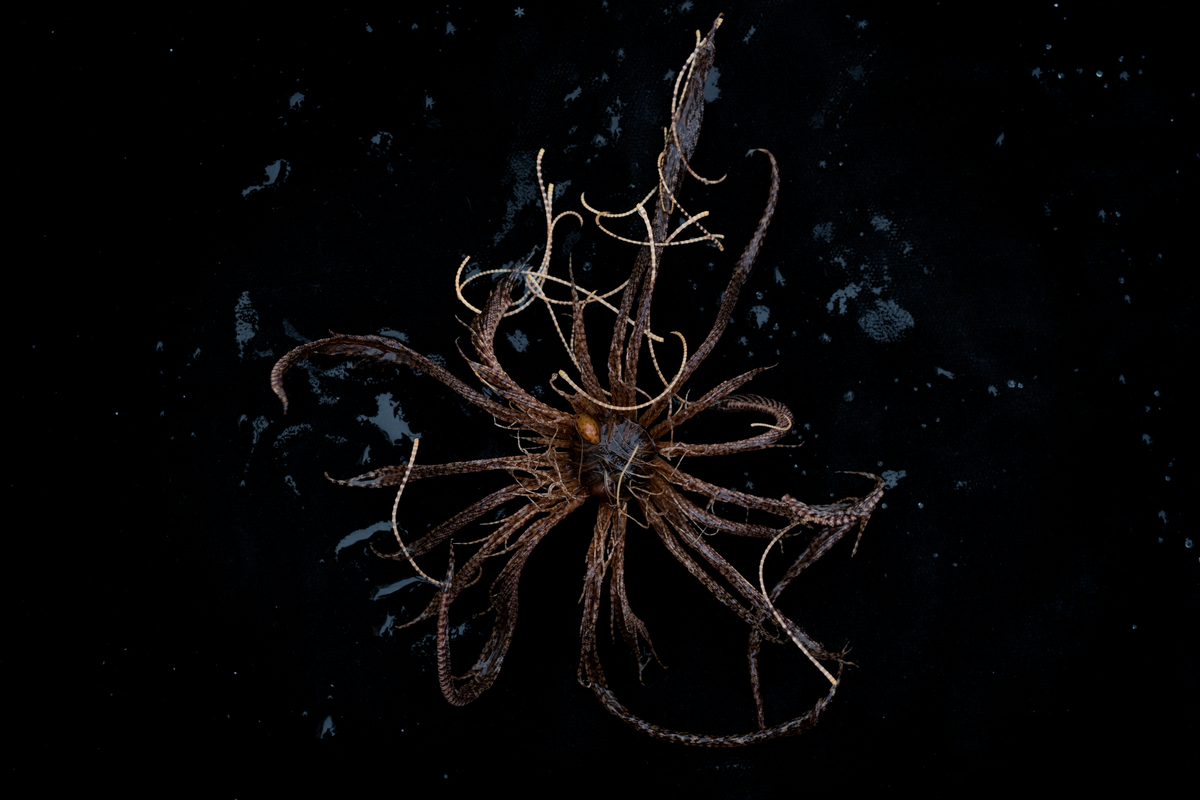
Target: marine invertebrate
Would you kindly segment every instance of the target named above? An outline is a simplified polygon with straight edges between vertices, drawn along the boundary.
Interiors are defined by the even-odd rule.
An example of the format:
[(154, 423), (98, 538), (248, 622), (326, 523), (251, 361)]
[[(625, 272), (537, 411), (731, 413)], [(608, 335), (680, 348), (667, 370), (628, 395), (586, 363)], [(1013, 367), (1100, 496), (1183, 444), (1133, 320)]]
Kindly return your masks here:
[[(571, 408), (559, 409), (529, 394), (510, 378), (494, 352), (494, 339), (502, 318), (537, 300), (552, 303), (546, 292), (554, 228), (567, 214), (553, 215), (553, 186), (545, 187), (538, 157), (538, 181), (547, 221), (546, 247), (540, 269), (507, 270), (469, 326), (474, 357), (464, 356), (473, 373), (500, 401), (464, 383), (445, 368), (395, 340), (380, 336), (335, 335), (294, 348), (274, 365), (270, 384), (288, 409), (282, 379), (289, 368), (315, 355), (345, 356), (407, 366), (435, 378), (521, 436), (520, 454), (447, 464), (416, 464), (417, 444), (408, 464), (381, 468), (337, 483), (357, 487), (398, 487), (391, 520), (398, 549), (385, 557), (406, 561), (438, 589), (429, 606), (411, 622), (436, 618), (438, 679), (447, 701), (458, 706), (478, 698), (497, 679), (514, 635), (518, 612), (518, 586), (524, 565), (537, 545), (568, 516), (590, 502), (598, 508), (586, 560), (579, 678), (610, 712), (652, 736), (691, 745), (735, 746), (797, 733), (810, 727), (837, 689), (837, 679), (820, 662), (843, 663), (842, 654), (825, 649), (774, 607), (782, 589), (841, 538), (864, 525), (882, 496), (881, 480), (865, 498), (818, 506), (749, 494), (709, 483), (681, 469), (683, 457), (711, 457), (771, 447), (792, 428), (792, 413), (780, 401), (736, 393), (764, 368), (751, 369), (689, 402), (680, 390), (721, 339), (746, 279), (762, 247), (779, 191), (779, 171), (774, 156), (763, 150), (772, 169), (767, 203), (753, 235), (735, 264), (710, 332), (690, 354), (685, 339), (680, 367), (669, 380), (660, 369), (654, 344), (664, 339), (651, 331), (651, 302), (665, 253), (671, 246), (721, 239), (699, 226), (706, 214), (689, 215), (680, 208), (675, 195), (697, 144), (703, 112), (705, 78), (713, 62), (719, 17), (706, 37), (701, 37), (677, 79), (655, 190), (624, 215), (590, 209), (602, 229), (607, 219), (635, 216), (645, 230), (645, 240), (620, 237), (639, 245), (637, 259), (620, 298), (607, 359), (607, 389), (590, 360), (584, 323), (584, 308), (602, 299), (569, 281), (571, 318), (570, 337), (558, 331), (580, 379), (558, 372), (571, 390), (552, 385)], [(632, 520), (654, 531), (671, 554), (717, 598), (748, 624), (751, 682), (759, 729), (742, 735), (699, 735), (671, 730), (645, 721), (625, 708), (609, 687), (596, 649), (603, 590), (608, 589), (611, 622), (644, 668), (655, 655), (647, 627), (630, 607), (625, 582), (627, 523)], [(803, 716), (767, 726), (756, 667), (761, 639), (795, 642), (831, 681), (828, 694)], [(397, 504), (408, 481), (489, 470), (508, 471), (514, 482), (472, 504), (408, 545), (396, 525)], [(798, 528), (817, 531), (783, 578), (769, 592), (760, 577), (756, 588), (711, 545), (702, 530), (777, 541)], [(474, 665), (462, 676), (452, 675), (448, 618), (455, 599), (479, 580), (489, 559), (508, 557), (489, 589), (495, 624)], [(676, 439), (677, 428), (697, 415), (714, 410), (764, 415), (763, 431), (738, 441), (696, 445)], [(444, 578), (428, 576), (415, 562), (472, 523), (510, 503), (511, 510), (458, 567), (452, 542)], [(726, 519), (712, 511), (717, 502), (776, 516), (778, 526)], [(645, 352), (664, 387), (655, 396), (637, 386)], [(672, 227), (676, 211), (684, 220)]]

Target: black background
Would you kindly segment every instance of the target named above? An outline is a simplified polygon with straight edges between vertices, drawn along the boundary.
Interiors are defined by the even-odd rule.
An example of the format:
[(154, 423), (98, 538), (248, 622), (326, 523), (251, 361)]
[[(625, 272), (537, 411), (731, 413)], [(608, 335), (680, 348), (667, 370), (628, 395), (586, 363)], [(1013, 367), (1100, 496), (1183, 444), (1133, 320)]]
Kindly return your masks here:
[[(170, 10), (163, 16), (64, 16), (13, 23), (23, 52), (12, 85), (14, 280), (8, 336), (18, 354), (9, 393), (20, 405), (11, 481), (10, 642), (4, 660), (16, 692), (38, 699), (13, 721), (26, 745), (9, 753), (14, 772), (37, 765), (69, 730), (75, 753), (123, 772), (149, 756), (219, 781), (224, 794), (246, 796), (277, 753), (368, 767), (372, 787), (391, 775), (448, 789), (616, 778), (744, 796), (790, 791), (1106, 780), (1114, 773), (1171, 772), (1195, 761), (1197, 585), (1193, 436), (1186, 435), (1195, 335), (1195, 191), (1195, 72), (1170, 15), (1147, 5), (1030, 3), (967, 13), (942, 4), (772, 3), (650, 5), (610, 2), (474, 12), (455, 5), (244, 16)], [(387, 518), (391, 495), (342, 489), (323, 480), (406, 459), (410, 445), (359, 419), (390, 391), (430, 463), (514, 452), (512, 437), (428, 378), (369, 370), (288, 378), (294, 406), (285, 419), (267, 384), (272, 361), (301, 341), (336, 332), (395, 333), (473, 383), (455, 347), (467, 343), (451, 278), (462, 257), (499, 269), (543, 243), (542, 209), (528, 199), (533, 154), (546, 147), (546, 178), (564, 187), (556, 208), (627, 208), (652, 187), (673, 74), (720, 10), (715, 82), (694, 166), (722, 186), (686, 185), (685, 202), (731, 242), (726, 253), (682, 247), (656, 293), (655, 326), (700, 341), (767, 190), (764, 146), (779, 158), (783, 189), (769, 236), (722, 343), (688, 387), (694, 396), (751, 367), (778, 364), (748, 387), (793, 408), (805, 446), (694, 465), (722, 485), (819, 501), (865, 490), (846, 470), (888, 471), (895, 479), (853, 559), (843, 544), (785, 594), (784, 608), (829, 646), (851, 645), (855, 664), (815, 731), (737, 751), (689, 749), (648, 739), (609, 715), (575, 679), (583, 560), (594, 508), (577, 511), (540, 548), (524, 572), (518, 633), (498, 684), (470, 707), (451, 708), (438, 692), (430, 623), (390, 631), (422, 607), (429, 590), (415, 585), (372, 599), (411, 571), (340, 541)], [(733, 733), (753, 728), (741, 625), (646, 535), (631, 542), (630, 593), (669, 669), (648, 668), (643, 687), (622, 645), (602, 651), (619, 697), (652, 721), (702, 733)], [(568, 364), (542, 309), (504, 322), (496, 352), (518, 382), (552, 396), (546, 377)], [(635, 249), (606, 239), (590, 220), (560, 227), (555, 272), (565, 276), (567, 247), (583, 285), (610, 289), (629, 271)], [(504, 481), (458, 477), (410, 486), (399, 512), (409, 531), (443, 519)], [(767, 664), (768, 714), (777, 721), (812, 704), (822, 680), (800, 656), (776, 648)], [(460, 671), (489, 623), (461, 608)], [(750, 572), (762, 547), (716, 537), (712, 543)], [(744, 435), (745, 420), (716, 420), (696, 438)], [(532, 343), (519, 353), (506, 336), (519, 329)], [(663, 370), (673, 371), (679, 350), (666, 344)]]

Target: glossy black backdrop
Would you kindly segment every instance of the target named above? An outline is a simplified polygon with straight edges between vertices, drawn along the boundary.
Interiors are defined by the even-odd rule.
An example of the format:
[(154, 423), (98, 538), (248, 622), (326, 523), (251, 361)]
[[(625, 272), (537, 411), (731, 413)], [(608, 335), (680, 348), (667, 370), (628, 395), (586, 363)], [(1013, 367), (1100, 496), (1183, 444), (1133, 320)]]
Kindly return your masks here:
[[(14, 507), (32, 509), (9, 562), (14, 641), (5, 657), (16, 687), (46, 702), (18, 723), (33, 751), (48, 752), (65, 719), (102, 761), (120, 769), (136, 755), (290, 752), (390, 767), (453, 789), (499, 774), (518, 786), (560, 773), (648, 771), (663, 782), (752, 797), (779, 788), (955, 786), (960, 779), (1021, 780), (1038, 771), (1085, 782), (1140, 765), (1134, 745), (1153, 744), (1157, 772), (1188, 764), (1180, 745), (1195, 737), (1197, 558), (1185, 362), (1195, 345), (1194, 249), (1182, 247), (1196, 188), (1195, 78), (1165, 13), (1146, 6), (1036, 3), (987, 14), (914, 3), (903, 12), (860, 3), (610, 4), (475, 12), (453, 6), (246, 17), (172, 11), (157, 19), (65, 16), (15, 25), (27, 51), (16, 80), (16, 241), (27, 243), (13, 324), (22, 418), (51, 434), (14, 463)], [(496, 687), (469, 708), (450, 708), (437, 691), (430, 625), (378, 635), (390, 614), (403, 621), (425, 597), (407, 589), (373, 601), (374, 590), (409, 574), (339, 540), (386, 517), (390, 496), (333, 487), (321, 474), (351, 475), (369, 446), (371, 464), (402, 462), (409, 448), (359, 420), (390, 390), (431, 463), (510, 451), (512, 439), (425, 377), (367, 372), (321, 385), (337, 404), (321, 404), (301, 372), (288, 377), (294, 408), (285, 419), (267, 385), (270, 365), (303, 337), (393, 330), (467, 379), (454, 343), (466, 341), (450, 279), (462, 256), (498, 268), (542, 243), (540, 209), (519, 199), (539, 147), (566, 210), (589, 200), (625, 208), (652, 184), (669, 80), (719, 10), (717, 99), (709, 105), (695, 167), (728, 183), (688, 197), (733, 244), (725, 255), (685, 248), (659, 293), (655, 327), (703, 336), (729, 269), (765, 199), (766, 163), (746, 150), (771, 148), (784, 180), (772, 230), (724, 341), (690, 386), (693, 395), (754, 365), (779, 364), (751, 388), (789, 404), (804, 427), (804, 448), (696, 465), (723, 484), (817, 499), (862, 490), (838, 469), (889, 470), (900, 476), (853, 559), (840, 547), (789, 593), (785, 607), (826, 644), (851, 643), (856, 664), (815, 732), (741, 751), (691, 750), (651, 741), (613, 719), (575, 679), (583, 558), (594, 510), (579, 511), (541, 547), (525, 572), (517, 638)], [(751, 728), (742, 627), (647, 537), (633, 546), (632, 592), (669, 670), (650, 669), (641, 688), (622, 646), (606, 651), (606, 667), (629, 706), (660, 722), (712, 733)], [(500, 360), (529, 388), (566, 364), (542, 310), (504, 324), (533, 341), (521, 354), (501, 335)], [(605, 239), (590, 223), (562, 238), (588, 286), (613, 286), (632, 264), (633, 250)], [(400, 514), (434, 522), (483, 494), (488, 482), (462, 478), (411, 486)], [(770, 664), (769, 703), (795, 714), (820, 688), (812, 668), (789, 654)], [(245, 778), (215, 770), (231, 794), (246, 794)], [(749, 565), (759, 550), (716, 540)]]

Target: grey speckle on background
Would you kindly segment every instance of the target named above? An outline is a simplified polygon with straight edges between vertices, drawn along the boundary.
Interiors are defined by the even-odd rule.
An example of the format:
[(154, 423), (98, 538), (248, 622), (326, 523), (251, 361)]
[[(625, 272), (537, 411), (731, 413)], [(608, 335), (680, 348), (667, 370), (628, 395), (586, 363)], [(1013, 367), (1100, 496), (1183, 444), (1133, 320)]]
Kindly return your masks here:
[(859, 318), (858, 322), (863, 331), (876, 341), (889, 342), (899, 339), (906, 329), (914, 327), (914, 319), (911, 314), (896, 304), (894, 300), (876, 300), (876, 307)]
[(239, 357), (243, 356), (245, 345), (256, 335), (259, 322), (258, 314), (252, 307), (248, 290), (244, 291), (239, 298), (235, 306), (235, 337), (238, 345)]
[(761, 329), (769, 321), (770, 315), (770, 311), (768, 307), (764, 305), (756, 305), (750, 308), (750, 314), (757, 327)]
[(529, 338), (519, 329), (505, 336), (514, 349), (519, 353), (524, 353), (529, 344)]
[(386, 392), (376, 396), (377, 406), (377, 413), (373, 416), (359, 415), (356, 419), (360, 422), (369, 422), (378, 427), (393, 444), (400, 443), (405, 436), (411, 440), (419, 437), (421, 433), (412, 430), (405, 418), (398, 402), (394, 401), (392, 393)]

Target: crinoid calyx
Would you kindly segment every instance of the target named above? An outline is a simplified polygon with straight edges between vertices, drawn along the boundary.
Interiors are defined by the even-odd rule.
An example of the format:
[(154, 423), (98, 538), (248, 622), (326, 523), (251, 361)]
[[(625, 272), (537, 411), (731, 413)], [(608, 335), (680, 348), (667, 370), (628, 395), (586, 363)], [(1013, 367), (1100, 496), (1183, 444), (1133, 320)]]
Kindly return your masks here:
[[(270, 383), (287, 409), (283, 378), (289, 368), (315, 355), (350, 357), (407, 366), (436, 379), (519, 435), (519, 452), (507, 456), (444, 464), (416, 464), (417, 443), (408, 464), (377, 469), (337, 483), (355, 487), (398, 487), (392, 510), (392, 529), (398, 550), (383, 557), (406, 562), (438, 590), (425, 610), (407, 624), (436, 618), (438, 679), (447, 701), (460, 706), (480, 696), (497, 679), (514, 635), (518, 611), (518, 583), (530, 554), (568, 515), (584, 506), (596, 507), (596, 518), (585, 561), (579, 678), (610, 712), (653, 737), (691, 745), (734, 746), (795, 734), (812, 726), (837, 689), (837, 678), (821, 662), (843, 669), (843, 653), (828, 651), (774, 607), (785, 586), (850, 531), (861, 530), (882, 496), (882, 481), (870, 474), (876, 485), (869, 495), (820, 506), (754, 495), (706, 482), (681, 468), (683, 461), (769, 448), (792, 429), (793, 415), (783, 403), (738, 391), (764, 368), (751, 369), (690, 400), (682, 393), (686, 382), (719, 342), (761, 247), (776, 205), (780, 176), (774, 155), (762, 150), (772, 170), (765, 208), (753, 234), (734, 266), (710, 332), (690, 353), (683, 335), (681, 364), (670, 379), (661, 371), (655, 346), (664, 340), (651, 330), (652, 297), (666, 254), (678, 245), (721, 240), (698, 224), (708, 213), (690, 215), (678, 206), (677, 191), (697, 144), (704, 107), (704, 83), (713, 61), (718, 18), (707, 36), (701, 37), (676, 80), (655, 189), (624, 215), (598, 211), (581, 199), (603, 230), (605, 220), (629, 216), (645, 237), (618, 237), (640, 246), (628, 281), (603, 297), (548, 274), (554, 228), (568, 213), (553, 215), (553, 187), (543, 184), (540, 153), (536, 172), (548, 226), (544, 256), (539, 269), (494, 270), (504, 275), (469, 326), (474, 357), (463, 356), (486, 392), (471, 387), (440, 365), (387, 337), (336, 335), (297, 347), (276, 362)], [(675, 559), (748, 626), (751, 686), (759, 727), (742, 735), (703, 735), (675, 731), (647, 722), (626, 709), (609, 687), (597, 651), (597, 634), (606, 587), (613, 635), (621, 635), (643, 668), (655, 655), (647, 627), (631, 608), (626, 589), (626, 535), (656, 535)], [(536, 301), (570, 306), (570, 330), (557, 330), (579, 378), (558, 371), (568, 389), (551, 382), (567, 408), (543, 402), (514, 383), (496, 357), (493, 342), (502, 319)], [(489, 470), (509, 472), (513, 483), (472, 503), (410, 544), (403, 541), (396, 523), (397, 506), (406, 483), (433, 477)], [(763, 639), (795, 642), (830, 681), (829, 691), (804, 715), (770, 725), (766, 724), (756, 660)], [(451, 671), (449, 620), (454, 601), (481, 577), (485, 563), (507, 558), (489, 587), (495, 626), (473, 665), (460, 677)], [(768, 591), (759, 568), (758, 585), (742, 576), (711, 544), (716, 533), (759, 538), (772, 544), (786, 536), (806, 535), (809, 541), (783, 577)], [(751, 413), (767, 420), (748, 438), (717, 444), (690, 444), (676, 436), (680, 424), (714, 410)], [(589, 358), (583, 311), (591, 304), (606, 305), (616, 313), (603, 381)], [(713, 512), (717, 502), (777, 518), (776, 526), (728, 519)], [(450, 544), (446, 567), (430, 577), (416, 561), (443, 544)], [(508, 511), (482, 538), (459, 535), (470, 523)], [(646, 392), (637, 385), (647, 352), (661, 388)], [(544, 291), (550, 281), (568, 286), (570, 300), (552, 300)], [(615, 309), (604, 298), (622, 293)]]

